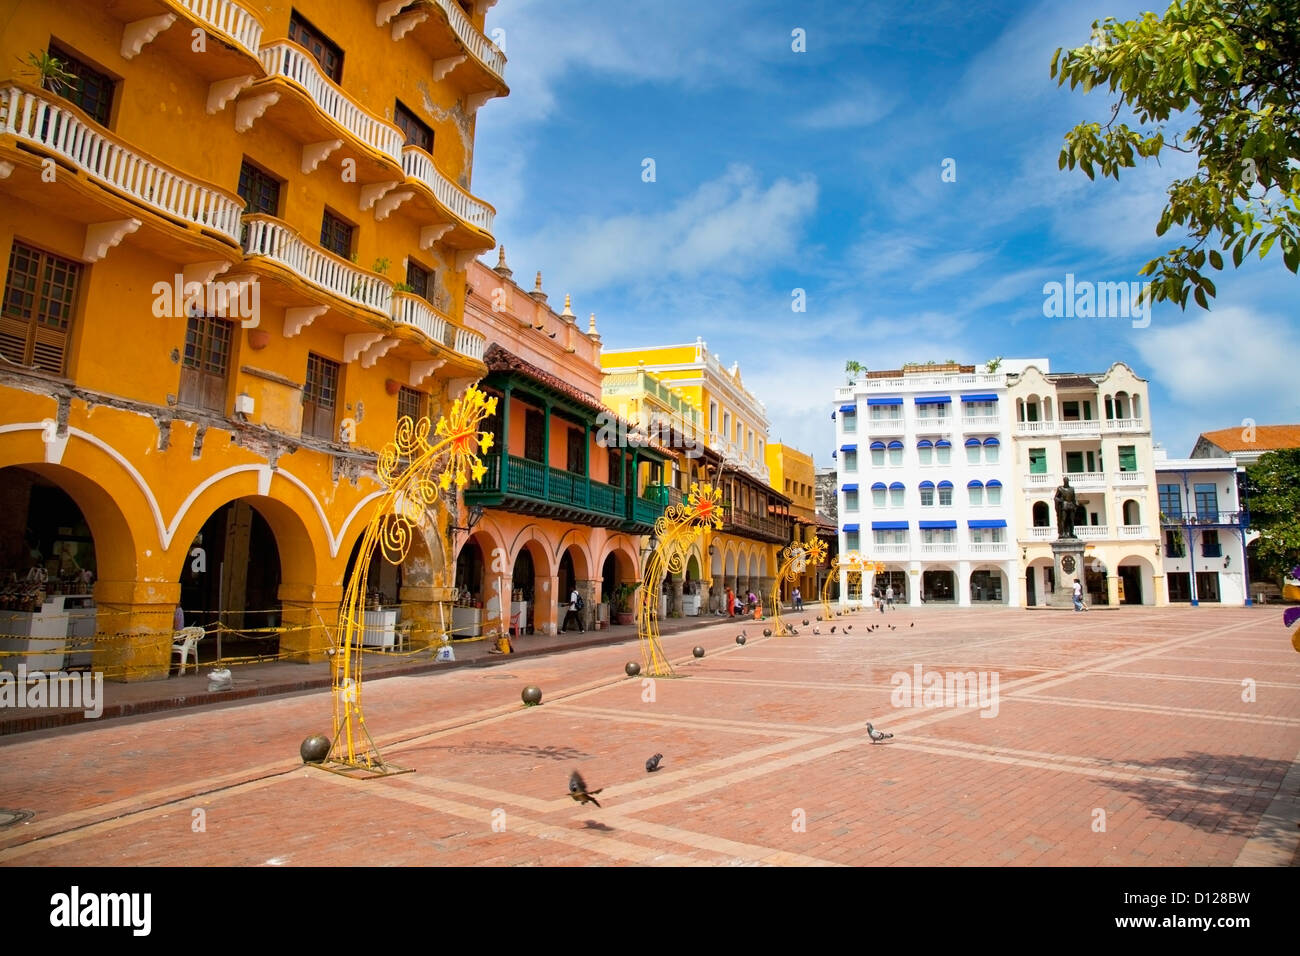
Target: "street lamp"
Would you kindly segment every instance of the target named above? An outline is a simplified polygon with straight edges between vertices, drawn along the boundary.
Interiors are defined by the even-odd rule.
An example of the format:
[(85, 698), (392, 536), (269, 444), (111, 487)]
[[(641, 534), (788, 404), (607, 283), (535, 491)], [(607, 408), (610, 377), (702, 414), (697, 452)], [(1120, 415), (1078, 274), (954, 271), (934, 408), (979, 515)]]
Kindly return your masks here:
[(449, 527), (449, 530), (454, 531), (472, 532), (475, 527), (483, 517), (484, 511), (482, 506), (477, 504), (470, 507), (467, 514), (467, 526), (463, 527), (453, 525)]

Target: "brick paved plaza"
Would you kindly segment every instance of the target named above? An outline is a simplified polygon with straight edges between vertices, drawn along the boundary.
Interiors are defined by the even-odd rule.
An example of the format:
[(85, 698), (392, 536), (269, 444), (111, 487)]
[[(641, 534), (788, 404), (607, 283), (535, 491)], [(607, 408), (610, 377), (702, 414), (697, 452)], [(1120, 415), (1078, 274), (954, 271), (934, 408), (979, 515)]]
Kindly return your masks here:
[[(626, 864), (1289, 865), (1295, 858), (1300, 707), (1300, 661), (1275, 609), (1134, 607), (1108, 613), (933, 609), (858, 614), (795, 637), (765, 639), (751, 622), (746, 647), (733, 643), (740, 626), (725, 622), (665, 638), (680, 678), (656, 682), (650, 702), (641, 680), (623, 677), (623, 664), (640, 656), (635, 644), (588, 648), (473, 668), (371, 681), (366, 689), (367, 719), (387, 759), (416, 773), (357, 781), (304, 766), (296, 756), (303, 737), (330, 730), (330, 695), (317, 692), (0, 738), (0, 807), (33, 810), (33, 819), (0, 831), (0, 863), (11, 865), (587, 865)], [(922, 671), (998, 673), (997, 708), (893, 708), (891, 675)], [(570, 801), (566, 781), (575, 768), (601, 793), (602, 810)], [(546, 692), (542, 707), (523, 708), (519, 694), (531, 682)], [(863, 725), (868, 719), (895, 738), (872, 746)], [(663, 770), (647, 775), (644, 761), (662, 751)], [(1242, 701), (1245, 679), (1254, 680), (1256, 700)], [(708, 654), (696, 663), (689, 652), (698, 642)]]

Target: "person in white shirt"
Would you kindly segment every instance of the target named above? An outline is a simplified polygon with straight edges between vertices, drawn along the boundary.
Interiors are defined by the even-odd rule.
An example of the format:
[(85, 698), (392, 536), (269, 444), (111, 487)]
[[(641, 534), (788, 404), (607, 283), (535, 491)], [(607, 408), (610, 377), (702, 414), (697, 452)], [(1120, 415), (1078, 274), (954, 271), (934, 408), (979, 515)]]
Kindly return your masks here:
[(1073, 586), (1073, 596), (1074, 608), (1076, 612), (1089, 610), (1084, 604), (1082, 596), (1082, 585), (1078, 579), (1074, 579)]
[(577, 624), (580, 633), (585, 633), (585, 628), (581, 620), (579, 604), (581, 599), (578, 591), (575, 587), (571, 592), (569, 599), (568, 610), (565, 616), (561, 631), (568, 632), (570, 620)]

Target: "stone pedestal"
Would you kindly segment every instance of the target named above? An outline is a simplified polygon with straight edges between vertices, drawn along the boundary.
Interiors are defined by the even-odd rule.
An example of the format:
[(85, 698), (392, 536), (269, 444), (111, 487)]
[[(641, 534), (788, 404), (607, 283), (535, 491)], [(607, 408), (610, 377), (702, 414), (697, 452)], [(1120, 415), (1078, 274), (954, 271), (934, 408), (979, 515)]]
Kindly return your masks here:
[[(1064, 538), (1052, 542), (1051, 547), (1053, 552), (1056, 581), (1056, 587), (1049, 596), (1048, 607), (1073, 610), (1073, 585), (1076, 578), (1083, 584), (1085, 580), (1084, 553), (1085, 543), (1076, 538)], [(1086, 585), (1084, 592), (1086, 602)]]

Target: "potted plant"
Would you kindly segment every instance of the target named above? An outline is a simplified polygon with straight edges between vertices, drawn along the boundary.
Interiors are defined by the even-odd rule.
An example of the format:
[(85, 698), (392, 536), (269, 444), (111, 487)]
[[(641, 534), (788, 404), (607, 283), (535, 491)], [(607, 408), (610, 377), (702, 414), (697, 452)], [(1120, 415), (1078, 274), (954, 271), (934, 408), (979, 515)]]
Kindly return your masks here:
[(617, 624), (624, 625), (633, 624), (635, 616), (633, 610), (633, 596), (636, 590), (640, 586), (640, 582), (624, 582), (619, 584), (613, 597), (613, 601), (617, 617)]

